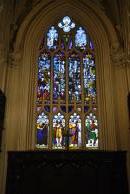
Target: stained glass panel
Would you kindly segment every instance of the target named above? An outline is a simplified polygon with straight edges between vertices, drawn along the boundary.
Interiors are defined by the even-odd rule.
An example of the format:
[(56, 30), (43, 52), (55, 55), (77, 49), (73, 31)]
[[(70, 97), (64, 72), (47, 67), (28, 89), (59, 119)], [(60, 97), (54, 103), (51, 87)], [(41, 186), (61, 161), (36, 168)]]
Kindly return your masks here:
[(92, 148), (98, 147), (98, 124), (96, 116), (92, 113), (90, 113), (86, 118), (85, 124), (86, 130), (86, 137), (87, 135), (86, 140), (86, 147), (94, 147)]
[(69, 101), (70, 103), (75, 102), (73, 101), (80, 102), (81, 100), (81, 85), (80, 70), (81, 72), (80, 67), (80, 58), (76, 56), (78, 55), (74, 54), (70, 54), (72, 55), (68, 58), (69, 72)]
[(37, 127), (36, 134), (37, 132), (37, 142), (36, 147), (39, 148), (43, 148), (48, 146), (48, 140), (49, 124), (49, 120), (47, 114), (46, 116), (43, 112), (38, 116), (36, 125)]
[(74, 114), (70, 116), (69, 123), (69, 137), (70, 135), (69, 140), (69, 147), (72, 148), (77, 148), (81, 146), (81, 120), (79, 115), (76, 114), (78, 113), (74, 113)]
[(38, 79), (37, 94), (37, 105), (38, 107), (41, 103), (42, 105), (43, 100), (50, 100), (50, 68), (51, 62), (49, 54), (45, 53), (44, 53), (40, 55), (38, 62)]
[(65, 148), (65, 140), (63, 134), (64, 134), (65, 126), (65, 120), (64, 115), (63, 115), (60, 113), (56, 114), (58, 115), (54, 115), (53, 119), (53, 123), (52, 138), (52, 144), (54, 149), (61, 149)]
[(57, 47), (58, 35), (57, 31), (54, 26), (52, 26), (47, 34), (47, 45), (48, 49), (56, 49)]
[(87, 44), (87, 38), (85, 30), (84, 31), (82, 27), (79, 27), (79, 28), (76, 33), (75, 38), (75, 43), (76, 47), (77, 47), (81, 49), (85, 49), (85, 47)]
[(59, 53), (54, 56), (54, 69), (53, 80), (54, 78), (53, 83), (53, 99), (56, 100), (65, 100), (65, 60), (64, 53), (60, 53), (62, 52)]
[(94, 100), (96, 96), (96, 78), (95, 63), (93, 58), (92, 55), (86, 55), (85, 57), (84, 55), (83, 62), (84, 67), (83, 71), (84, 83), (84, 88), (85, 102), (89, 102), (90, 100), (90, 99), (94, 98), (92, 99)]
[(62, 28), (64, 32), (68, 32), (75, 27), (75, 23), (72, 22), (70, 18), (71, 17), (65, 16), (59, 24), (58, 23), (59, 28)]

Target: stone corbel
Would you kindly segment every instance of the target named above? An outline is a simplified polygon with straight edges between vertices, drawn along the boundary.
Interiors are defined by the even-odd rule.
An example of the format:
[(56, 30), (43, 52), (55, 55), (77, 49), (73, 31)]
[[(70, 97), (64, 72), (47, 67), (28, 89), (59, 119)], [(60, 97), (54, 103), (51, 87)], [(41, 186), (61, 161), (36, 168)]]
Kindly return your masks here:
[(123, 50), (122, 48), (118, 47), (119, 48), (114, 49), (116, 48), (112, 48), (111, 51), (111, 60), (114, 65), (121, 67), (125, 67), (127, 64), (127, 59), (126, 55)]
[(9, 66), (13, 68), (16, 67), (18, 67), (22, 59), (22, 52), (20, 51), (14, 51), (13, 53), (12, 51), (9, 55)]

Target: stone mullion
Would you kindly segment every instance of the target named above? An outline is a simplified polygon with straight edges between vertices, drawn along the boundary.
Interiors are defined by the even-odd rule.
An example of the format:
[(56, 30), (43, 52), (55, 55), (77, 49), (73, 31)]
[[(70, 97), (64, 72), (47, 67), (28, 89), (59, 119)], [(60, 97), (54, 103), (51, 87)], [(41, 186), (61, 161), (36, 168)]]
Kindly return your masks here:
[(81, 136), (82, 144), (82, 148), (85, 148), (85, 137), (86, 137), (85, 133), (86, 135), (85, 130), (85, 119), (84, 115), (85, 117), (84, 110), (84, 84), (83, 69), (83, 57), (84, 56), (80, 55), (80, 67), (81, 67), (80, 71), (80, 75), (81, 79), (80, 78), (81, 82), (81, 107), (82, 109), (81, 114), (82, 112), (81, 117)]
[(68, 110), (69, 102), (69, 98), (68, 94), (69, 90), (69, 69), (68, 64), (69, 66), (68, 61), (68, 55), (66, 51), (65, 54), (65, 75), (66, 83), (65, 81), (66, 85), (66, 88), (65, 86), (66, 90), (66, 96), (65, 103), (66, 107), (65, 122), (65, 127), (66, 133), (69, 129), (69, 114)]
[(49, 146), (48, 146), (50, 150), (52, 147), (52, 136), (53, 122), (53, 73), (54, 59), (53, 61), (54, 56), (52, 53), (51, 58), (51, 73), (50, 88), (50, 109), (49, 122), (50, 122), (49, 127), (50, 127), (49, 130)]

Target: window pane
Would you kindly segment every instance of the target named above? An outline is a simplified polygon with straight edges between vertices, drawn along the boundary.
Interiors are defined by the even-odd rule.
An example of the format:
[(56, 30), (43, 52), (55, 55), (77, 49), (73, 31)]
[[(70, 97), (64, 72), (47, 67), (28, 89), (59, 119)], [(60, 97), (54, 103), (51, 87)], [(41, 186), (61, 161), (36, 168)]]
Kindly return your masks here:
[(53, 123), (52, 138), (52, 144), (54, 149), (58, 149), (65, 148), (65, 140), (63, 136), (63, 135), (65, 128), (65, 122), (64, 115), (63, 115), (60, 113), (56, 114), (58, 115), (54, 115), (53, 119)]
[(59, 99), (60, 100), (65, 101), (65, 60), (64, 53), (60, 53), (62, 52), (59, 53), (54, 56), (54, 68), (53, 73), (54, 71), (53, 75), (54, 79), (53, 77), (53, 98), (55, 101)]
[(93, 58), (92, 55), (85, 55), (83, 59), (83, 63), (84, 67), (83, 71), (84, 83), (84, 96), (85, 102), (89, 102), (91, 98), (92, 99), (94, 100), (96, 95), (96, 74), (95, 63)]
[(98, 147), (98, 124), (96, 116), (92, 113), (90, 113), (86, 118), (85, 125), (86, 129), (86, 133), (87, 137), (86, 138), (86, 147)]
[(80, 71), (80, 58), (75, 54), (71, 54), (71, 55), (68, 60), (69, 70), (68, 68), (69, 74), (69, 101), (70, 103), (75, 102), (73, 101), (80, 102), (81, 100), (81, 86)]
[(37, 136), (37, 143), (36, 147), (39, 148), (43, 148), (48, 146), (48, 137), (49, 127), (49, 123), (48, 116), (43, 113), (42, 113), (38, 116), (37, 121), (37, 132), (36, 130)]
[(45, 100), (50, 100), (50, 68), (51, 64), (50, 57), (47, 53), (44, 53), (40, 55), (38, 62), (38, 80), (37, 95), (37, 104), (42, 104), (42, 101)]
[(78, 113), (74, 113), (74, 114), (70, 116), (69, 123), (69, 137), (70, 135), (69, 140), (69, 147), (72, 148), (77, 148), (81, 146), (81, 120), (79, 115), (76, 114)]
[(47, 34), (47, 45), (48, 49), (56, 49), (57, 47), (58, 35), (57, 31), (54, 26), (52, 26)]
[(75, 38), (75, 43), (76, 47), (77, 47), (81, 49), (85, 49), (87, 44), (87, 37), (85, 32), (82, 27), (79, 27), (79, 28), (76, 33)]

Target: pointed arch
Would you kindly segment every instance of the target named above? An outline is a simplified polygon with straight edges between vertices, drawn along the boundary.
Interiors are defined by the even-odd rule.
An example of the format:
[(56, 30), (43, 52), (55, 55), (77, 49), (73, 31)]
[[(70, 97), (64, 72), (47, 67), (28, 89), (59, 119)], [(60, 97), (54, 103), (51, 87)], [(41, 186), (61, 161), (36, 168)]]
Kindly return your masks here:
[[(14, 76), (21, 80), (17, 85), (16, 83), (14, 90), (20, 87), (21, 89), (17, 96), (17, 108), (16, 112), (18, 112), (17, 119), (17, 130), (21, 131), (21, 135), (17, 138), (17, 142), (15, 142), (12, 136), (12, 138), (7, 146), (10, 151), (12, 148), (24, 150), (30, 149), (34, 149), (34, 131), (31, 129), (34, 128), (35, 122), (34, 104), (36, 85), (35, 87), (37, 70), (35, 68), (35, 63), (38, 56), (38, 48), (40, 44), (39, 37), (42, 37), (43, 32), (50, 23), (54, 23), (63, 15), (68, 14), (74, 18), (77, 23), (79, 20), (81, 25), (86, 27), (94, 42), (95, 46), (97, 70), (97, 83), (98, 99), (99, 113), (100, 123), (99, 123), (101, 130), (100, 137), (101, 141), (100, 146), (101, 149), (116, 149), (115, 125), (114, 112), (113, 96), (112, 89), (112, 66), (110, 58), (111, 48), (112, 47), (116, 49), (119, 45), (117, 37), (113, 27), (109, 20), (92, 2), (88, 1), (87, 2), (83, 1), (47, 1), (46, 4), (43, 2), (39, 3), (27, 16), (21, 25), (17, 34), (16, 40), (14, 44), (14, 53), (15, 58), (14, 60), (17, 65), (17, 68)], [(14, 123), (10, 120), (7, 127), (8, 135), (11, 133), (18, 134), (15, 130)], [(10, 103), (10, 106), (7, 110), (7, 117), (10, 117), (11, 113), (11, 109), (13, 109), (13, 104)], [(9, 69), (9, 78), (8, 82), (12, 81), (11, 69)], [(23, 104), (25, 105), (23, 108)]]

